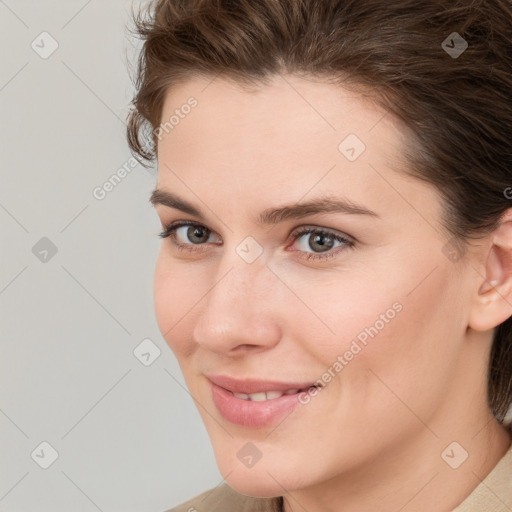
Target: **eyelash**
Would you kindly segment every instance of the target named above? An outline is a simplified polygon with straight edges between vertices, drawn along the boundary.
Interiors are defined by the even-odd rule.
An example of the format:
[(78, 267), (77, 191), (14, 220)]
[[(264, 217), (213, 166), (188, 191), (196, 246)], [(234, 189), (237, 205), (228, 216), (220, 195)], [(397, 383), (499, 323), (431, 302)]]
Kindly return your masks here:
[[(164, 230), (157, 235), (162, 238), (170, 238), (177, 249), (181, 251), (195, 252), (197, 250), (190, 246), (197, 245), (205, 245), (203, 244), (184, 244), (177, 241), (175, 232), (179, 228), (184, 226), (199, 227), (212, 234), (212, 231), (200, 224), (187, 221), (176, 222), (164, 227)], [(330, 236), (335, 240), (339, 242), (344, 243), (347, 249), (352, 248), (356, 243), (351, 239), (321, 228), (306, 227), (292, 234), (294, 242), (306, 234), (316, 233), (326, 236)], [(324, 253), (313, 253), (307, 252), (301, 257), (307, 260), (325, 260), (338, 254), (344, 247), (337, 247), (329, 250)]]

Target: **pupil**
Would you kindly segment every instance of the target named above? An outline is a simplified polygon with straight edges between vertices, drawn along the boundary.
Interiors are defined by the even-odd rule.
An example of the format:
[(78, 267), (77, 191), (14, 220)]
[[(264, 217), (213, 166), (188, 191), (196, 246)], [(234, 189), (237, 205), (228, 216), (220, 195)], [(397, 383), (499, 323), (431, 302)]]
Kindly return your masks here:
[[(313, 237), (313, 241), (309, 244), (312, 249), (317, 249), (318, 247), (314, 247), (311, 243), (318, 244), (321, 252), (324, 252), (328, 250), (333, 247), (333, 241), (331, 236), (329, 235), (318, 234)], [(330, 240), (330, 242), (325, 242), (326, 238)]]
[[(201, 243), (205, 241), (205, 240), (201, 239), (205, 237), (206, 231), (199, 227), (189, 227), (189, 229), (187, 235), (192, 242), (195, 243)], [(196, 236), (200, 238), (200, 240), (199, 241), (195, 241), (191, 238), (195, 236)], [(201, 232), (203, 235), (203, 237), (201, 237)], [(206, 241), (208, 237), (209, 236), (206, 236)], [(192, 237), (191, 235), (192, 232)]]

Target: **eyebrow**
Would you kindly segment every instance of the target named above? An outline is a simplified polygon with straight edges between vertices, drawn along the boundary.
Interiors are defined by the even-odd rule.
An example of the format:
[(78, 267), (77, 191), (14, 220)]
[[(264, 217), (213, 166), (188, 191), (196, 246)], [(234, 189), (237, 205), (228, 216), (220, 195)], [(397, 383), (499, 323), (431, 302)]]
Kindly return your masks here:
[[(276, 224), (285, 220), (292, 219), (298, 219), (310, 215), (321, 213), (343, 213), (353, 215), (365, 215), (380, 218), (378, 214), (362, 205), (355, 203), (344, 198), (340, 198), (332, 196), (323, 196), (307, 202), (298, 203), (265, 209), (260, 215), (258, 221), (261, 224)], [(149, 201), (155, 206), (159, 204), (176, 209), (204, 220), (207, 220), (200, 210), (188, 202), (174, 194), (164, 190), (156, 188), (152, 193)]]

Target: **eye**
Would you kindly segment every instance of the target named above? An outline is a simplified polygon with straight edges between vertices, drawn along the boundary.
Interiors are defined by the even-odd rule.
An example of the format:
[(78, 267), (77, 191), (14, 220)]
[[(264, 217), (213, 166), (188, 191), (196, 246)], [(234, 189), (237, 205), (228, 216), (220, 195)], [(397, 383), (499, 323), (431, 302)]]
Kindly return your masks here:
[[(355, 245), (355, 241), (351, 238), (345, 235), (341, 235), (335, 232), (316, 227), (306, 227), (297, 232), (292, 233), (293, 240), (299, 240), (299, 252), (305, 252), (305, 255), (299, 256), (308, 260), (315, 260), (326, 259), (337, 255), (340, 251), (346, 248), (351, 248)], [(341, 245), (335, 246), (336, 242)], [(313, 252), (308, 252), (310, 250)]]
[[(351, 237), (327, 230), (323, 228), (313, 227), (304, 227), (296, 231), (291, 234), (293, 241), (299, 240), (299, 250), (293, 252), (303, 253), (300, 257), (309, 260), (317, 260), (326, 259), (335, 256), (341, 251), (354, 246), (355, 242)], [(178, 249), (193, 252), (204, 249), (198, 247), (208, 242), (210, 237), (214, 233), (203, 225), (197, 223), (186, 221), (179, 221), (165, 227), (159, 235), (162, 238), (170, 237), (173, 243)]]
[[(197, 249), (192, 246), (197, 245), (201, 245), (207, 242), (213, 232), (207, 228), (199, 224), (191, 222), (177, 222), (165, 227), (163, 231), (158, 235), (162, 238), (170, 237), (174, 245), (180, 250), (196, 251)], [(180, 237), (183, 241), (180, 241)]]

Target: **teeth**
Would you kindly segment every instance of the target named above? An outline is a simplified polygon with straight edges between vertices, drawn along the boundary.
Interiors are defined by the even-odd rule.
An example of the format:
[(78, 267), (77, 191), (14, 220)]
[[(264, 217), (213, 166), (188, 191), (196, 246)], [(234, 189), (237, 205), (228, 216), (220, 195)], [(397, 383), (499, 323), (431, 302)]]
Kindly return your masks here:
[(249, 397), (249, 395), (242, 393), (233, 393), (234, 396), (238, 398), (247, 400)]
[(298, 393), (301, 390), (297, 389), (291, 389), (283, 392), (281, 391), (276, 391), (260, 392), (248, 394), (242, 393), (237, 393), (233, 392), (233, 395), (237, 398), (245, 400), (256, 401), (262, 401), (275, 399), (280, 397), (284, 395), (289, 395)]
[(259, 393), (255, 393), (249, 394), (249, 399), (252, 401), (264, 401), (267, 399), (266, 394), (265, 392), (257, 392)]
[(266, 392), (266, 397), (268, 400), (278, 398), (283, 395), (283, 392), (277, 391), (268, 391), (270, 392)]

